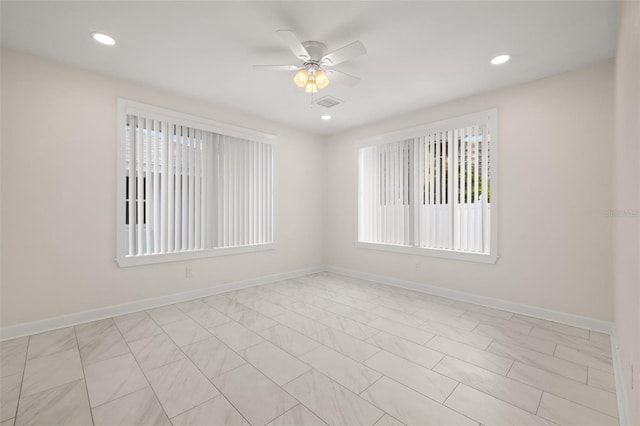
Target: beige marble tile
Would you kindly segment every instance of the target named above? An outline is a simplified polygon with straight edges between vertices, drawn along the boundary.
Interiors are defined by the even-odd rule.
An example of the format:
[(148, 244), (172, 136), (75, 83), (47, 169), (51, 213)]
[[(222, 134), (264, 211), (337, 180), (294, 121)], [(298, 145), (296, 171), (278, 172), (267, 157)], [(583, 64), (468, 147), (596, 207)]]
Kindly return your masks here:
[(234, 321), (231, 321), (215, 328), (209, 330), (212, 334), (232, 349), (236, 351), (239, 351), (255, 344), (262, 342), (264, 339), (260, 336), (242, 325)]
[(226, 315), (236, 312), (239, 312), (247, 309), (247, 306), (239, 303), (229, 298), (224, 295), (215, 295), (202, 299), (205, 303), (213, 308)]
[(514, 314), (512, 321), (527, 323), (542, 328), (586, 339), (589, 339), (589, 330), (559, 323), (518, 314)]
[(379, 317), (384, 318), (404, 324), (413, 327), (417, 327), (424, 322), (424, 320), (410, 314), (395, 310), (385, 306), (378, 306), (368, 311)]
[(77, 347), (75, 332), (73, 327), (66, 328), (47, 332), (30, 336), (27, 359), (32, 359), (57, 353), (78, 348)]
[(453, 305), (454, 307), (466, 310), (471, 312), (478, 313), (486, 315), (494, 316), (494, 317), (507, 320), (513, 317), (513, 313), (484, 306), (466, 302), (460, 301), (456, 301)]
[(609, 334), (602, 333), (591, 330), (589, 332), (589, 340), (597, 343), (603, 345), (611, 345), (611, 338)]
[(113, 318), (109, 318), (100, 320), (77, 325), (75, 327), (76, 336), (80, 347), (85, 345), (96, 337), (104, 333), (115, 329), (115, 331), (119, 333), (117, 329)]
[(378, 347), (355, 338), (350, 335), (330, 327), (313, 336), (315, 340), (336, 351), (359, 362), (361, 362), (367, 359), (379, 351)]
[(493, 342), (488, 349), (488, 351), (497, 355), (507, 358), (519, 361), (525, 364), (546, 370), (550, 372), (564, 376), (583, 383), (587, 382), (587, 366), (581, 365), (528, 349), (519, 346), (506, 343)]
[(258, 300), (258, 301), (246, 303), (246, 306), (268, 317), (273, 317), (287, 313), (288, 311), (282, 307), (266, 300)]
[(445, 405), (466, 416), (486, 426), (495, 425), (552, 425), (548, 421), (528, 412), (463, 384), (460, 384), (445, 403)]
[(425, 345), (434, 350), (483, 368), (502, 375), (506, 375), (514, 360), (503, 357), (451, 340), (438, 336), (436, 336)]
[(374, 320), (379, 317), (369, 312), (331, 301), (333, 302), (329, 306), (323, 307), (327, 311), (350, 319), (357, 322), (364, 324), (369, 324), (369, 322)]
[(280, 306), (286, 307), (294, 303), (299, 300), (294, 298), (280, 293), (276, 291), (271, 291), (265, 294), (264, 294), (262, 298)]
[(387, 414), (385, 414), (379, 421), (375, 423), (375, 426), (405, 426), (405, 424)]
[(590, 354), (597, 356), (611, 357), (611, 349), (610, 345), (602, 344), (597, 342), (574, 336), (569, 335), (555, 331), (534, 327), (530, 334), (533, 337), (535, 337), (548, 340), (552, 342), (583, 351)]
[(208, 338), (212, 336), (209, 332), (194, 321), (188, 318), (189, 319), (172, 322), (161, 327), (171, 339), (179, 346), (185, 346)]
[(15, 418), (10, 418), (12, 419), (3, 420), (5, 421), (0, 421), (0, 426), (14, 426), (15, 420)]
[(507, 343), (513, 344), (537, 351), (549, 355), (553, 355), (556, 346), (555, 342), (522, 334), (517, 332), (486, 324), (481, 324), (472, 332), (490, 337), (497, 341)]
[(471, 319), (479, 321), (484, 324), (488, 324), (505, 329), (521, 333), (521, 334), (528, 335), (533, 327), (531, 324), (523, 322), (499, 318), (494, 316), (481, 313), (468, 311), (461, 317), (464, 318)]
[(208, 308), (208, 305), (201, 300), (191, 300), (175, 304), (174, 306), (184, 313), (187, 313)]
[(413, 327), (384, 318), (377, 318), (369, 323), (368, 325), (379, 330), (405, 339), (418, 344), (424, 344), (434, 336), (433, 334), (417, 328)]
[(586, 407), (545, 392), (542, 397), (537, 415), (560, 425), (575, 426), (616, 426), (619, 424), (618, 419), (604, 414)]
[(304, 373), (310, 369), (310, 367), (276, 346), (270, 342), (265, 341), (240, 351), (240, 355), (265, 375), (276, 383), (281, 386)]
[(273, 421), (268, 424), (268, 426), (326, 426), (326, 423), (319, 418), (309, 410), (299, 403), (298, 405), (288, 411)]
[(477, 423), (407, 387), (387, 377), (384, 377), (361, 394), (362, 397), (383, 410), (388, 414), (398, 419), (408, 425), (447, 425), (456, 426), (473, 425), (477, 426)]
[(286, 390), (328, 424), (337, 426), (372, 425), (385, 414), (379, 409), (350, 391), (315, 370), (312, 370), (284, 386)]
[(420, 365), (428, 368), (432, 368), (436, 364), (444, 357), (444, 354), (395, 336), (384, 332), (381, 332), (366, 340), (369, 342), (388, 352), (392, 353)]
[(316, 321), (320, 321), (325, 318), (333, 314), (323, 309), (309, 303), (302, 301), (297, 301), (287, 306), (286, 305), (286, 309), (297, 313), (308, 318)]
[(180, 349), (165, 333), (134, 341), (129, 344), (132, 352), (143, 371), (147, 371), (184, 358), (184, 354)]
[(207, 377), (212, 378), (216, 377), (241, 365), (245, 364), (245, 361), (231, 349), (215, 337), (197, 342), (191, 345), (187, 345), (183, 349), (186, 354), (193, 362)]
[(275, 419), (299, 403), (251, 365), (245, 364), (214, 379), (214, 384), (242, 415), (253, 425), (263, 425)]
[(213, 308), (207, 307), (206, 309), (202, 309), (189, 312), (188, 315), (190, 317), (199, 324), (203, 327), (207, 329), (214, 328), (218, 326), (231, 321), (231, 319)]
[(526, 365), (516, 361), (516, 362), (509, 372), (508, 377), (509, 377), (555, 395), (594, 409), (608, 415), (617, 417), (617, 401), (615, 395), (609, 392), (583, 384), (567, 378), (548, 372), (544, 370)]
[(492, 338), (479, 334), (454, 327), (434, 321), (425, 321), (419, 328), (435, 335), (437, 335), (484, 350), (488, 347), (492, 340)]
[[(146, 311), (149, 315), (157, 324), (161, 326), (173, 322), (183, 320), (187, 318), (186, 314), (173, 305), (169, 305)], [(205, 308), (209, 308), (206, 305)]]
[(22, 373), (18, 373), (13, 375), (3, 377), (0, 381), (0, 421), (4, 421), (15, 417), (22, 380)]
[(374, 299), (370, 300), (370, 302), (382, 307), (393, 309), (396, 311), (402, 312), (406, 314), (411, 314), (415, 312), (421, 308), (410, 299), (406, 298), (402, 296), (395, 297), (390, 295), (385, 294), (377, 297)]
[(75, 328), (82, 361), (85, 366), (95, 362), (111, 358), (128, 353), (129, 349), (120, 332), (112, 319), (108, 319), (77, 326)]
[(355, 393), (359, 393), (381, 377), (379, 373), (325, 346), (321, 346), (305, 354), (300, 357), (301, 360), (340, 384)]
[(25, 396), (31, 395), (83, 378), (83, 372), (79, 353), (77, 349), (73, 349), (42, 357), (32, 359), (27, 361), (24, 375), (21, 394)]
[(261, 314), (251, 309), (246, 310), (229, 314), (229, 317), (239, 323), (251, 330), (255, 332), (261, 331), (261, 330), (272, 327), (278, 324), (277, 322), (272, 319)]
[(167, 415), (171, 418), (183, 413), (212, 398), (220, 394), (218, 391), (204, 375), (187, 359), (183, 359), (166, 365), (147, 372), (147, 378), (164, 409)]
[(21, 338), (0, 342), (0, 377), (3, 377), (23, 372), (25, 365), (27, 350), (27, 348), (29, 337), (25, 337)]
[(323, 324), (335, 329), (339, 330), (352, 336), (357, 339), (364, 340), (379, 332), (378, 330), (361, 323), (339, 315), (331, 314), (331, 315), (321, 320)]
[(535, 414), (537, 409), (542, 392), (539, 390), (503, 376), (454, 358), (446, 357), (433, 369), (441, 374), (501, 400)]
[(32, 425), (57, 425), (84, 426), (93, 424), (84, 380), (77, 380), (29, 396), (21, 395), (15, 426)]
[(165, 413), (155, 396), (151, 388), (147, 387), (126, 395), (92, 409), (94, 422), (95, 426), (128, 425), (139, 425), (172, 426)]
[(558, 344), (554, 356), (574, 363), (598, 369), (606, 372), (613, 373), (613, 364), (611, 358), (604, 356), (600, 356), (560, 344)]
[(614, 393), (616, 392), (615, 379), (613, 373), (611, 373), (592, 368), (588, 368), (588, 385), (595, 387)]
[(173, 426), (251, 426), (234, 407), (228, 402), (224, 396), (219, 395), (171, 419)]
[(135, 391), (148, 387), (147, 382), (134, 357), (130, 354), (126, 354), (117, 357), (97, 362), (90, 365), (85, 368), (86, 381), (90, 402), (92, 407), (98, 406)]
[(466, 317), (468, 316), (459, 316), (443, 312), (442, 308), (438, 309), (421, 309), (415, 312), (413, 315), (425, 321), (432, 321), (441, 323), (467, 331), (473, 330), (480, 323), (477, 319)]
[(328, 327), (316, 321), (303, 316), (294, 312), (290, 312), (273, 317), (278, 322), (299, 332), (306, 336), (313, 337), (328, 328)]
[(456, 386), (458, 382), (447, 377), (439, 373), (423, 367), (390, 353), (385, 351), (381, 351), (365, 362), (365, 365), (434, 400), (441, 403), (447, 398)]
[(376, 309), (377, 305), (360, 299), (354, 298), (350, 296), (344, 295), (339, 295), (341, 296), (336, 296), (331, 299), (334, 301), (357, 309), (364, 310), (370, 312), (375, 309)]
[(116, 324), (116, 325), (124, 337), (125, 341), (130, 342), (162, 333), (162, 329), (151, 319), (146, 312), (138, 312), (113, 318)]
[(290, 328), (283, 325), (277, 325), (266, 330), (262, 330), (259, 334), (266, 339), (287, 352), (295, 356), (298, 356), (310, 351), (320, 346), (319, 342), (312, 340), (298, 332)]

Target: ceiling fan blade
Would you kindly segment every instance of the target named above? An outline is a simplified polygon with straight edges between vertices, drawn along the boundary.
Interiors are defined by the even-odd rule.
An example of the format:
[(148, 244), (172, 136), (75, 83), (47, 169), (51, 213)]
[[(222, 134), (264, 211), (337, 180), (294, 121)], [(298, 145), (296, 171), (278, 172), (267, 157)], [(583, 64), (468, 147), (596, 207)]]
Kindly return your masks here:
[(276, 32), (284, 42), (291, 51), (300, 59), (304, 61), (310, 58), (309, 54), (305, 48), (292, 31), (288, 30), (278, 30)]
[(328, 66), (332, 66), (351, 59), (362, 55), (367, 53), (366, 49), (362, 42), (358, 41), (355, 41), (341, 48), (329, 53), (322, 58), (322, 63)]
[(300, 66), (292, 65), (253, 65), (254, 70), (265, 71), (295, 71), (301, 69), (301, 67)]
[(325, 71), (328, 74), (330, 81), (339, 83), (349, 87), (354, 87), (360, 82), (360, 78), (334, 69), (330, 69)]

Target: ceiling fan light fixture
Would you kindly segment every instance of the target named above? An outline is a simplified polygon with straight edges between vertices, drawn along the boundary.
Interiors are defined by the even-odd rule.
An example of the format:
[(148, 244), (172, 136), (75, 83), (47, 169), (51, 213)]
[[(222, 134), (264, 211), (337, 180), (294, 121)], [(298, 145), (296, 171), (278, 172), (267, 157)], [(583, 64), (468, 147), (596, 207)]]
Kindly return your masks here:
[(317, 70), (315, 77), (315, 81), (319, 89), (323, 89), (327, 87), (329, 85), (330, 81), (328, 77), (324, 71), (320, 70), (318, 72)]
[(297, 86), (302, 88), (306, 86), (309, 76), (308, 71), (305, 69), (301, 69), (294, 77), (294, 81)]
[(306, 85), (305, 86), (305, 92), (307, 93), (314, 94), (318, 92), (318, 86), (315, 81), (316, 80), (308, 80)]

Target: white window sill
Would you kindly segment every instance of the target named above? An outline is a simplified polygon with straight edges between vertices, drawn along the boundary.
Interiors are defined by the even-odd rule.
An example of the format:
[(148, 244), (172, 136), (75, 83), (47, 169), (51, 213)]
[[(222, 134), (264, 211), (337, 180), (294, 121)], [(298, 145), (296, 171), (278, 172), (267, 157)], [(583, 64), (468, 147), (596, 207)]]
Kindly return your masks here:
[(163, 263), (196, 259), (245, 253), (269, 250), (275, 249), (275, 243), (269, 243), (265, 244), (260, 244), (245, 246), (218, 248), (206, 250), (190, 251), (170, 253), (129, 256), (119, 256), (115, 259), (120, 267), (125, 267)]
[(356, 242), (356, 247), (366, 249), (370, 249), (391, 252), (418, 255), (440, 258), (466, 261), (480, 263), (493, 264), (497, 263), (498, 255), (465, 252), (441, 249), (423, 248), (379, 243), (361, 242)]

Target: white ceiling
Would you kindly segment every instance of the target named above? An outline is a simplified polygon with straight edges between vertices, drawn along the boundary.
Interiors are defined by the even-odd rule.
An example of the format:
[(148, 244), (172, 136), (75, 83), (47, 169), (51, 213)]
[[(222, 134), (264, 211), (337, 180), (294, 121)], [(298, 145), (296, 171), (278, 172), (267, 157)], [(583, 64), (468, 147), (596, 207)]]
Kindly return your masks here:
[[(57, 2), (1, 1), (2, 46), (26, 51), (87, 69), (168, 90), (320, 134), (332, 134), (346, 129), (473, 94), (532, 80), (585, 66), (615, 56), (619, 3), (613, 2), (576, 1), (564, 2), (523, 1), (501, 2), (205, 2), (125, 2)], [(369, 54), (336, 66), (339, 70), (360, 76), (363, 80), (355, 89), (332, 84), (317, 95), (332, 95), (346, 102), (330, 110), (310, 105), (311, 98), (293, 84), (293, 72), (256, 72), (251, 64), (297, 64), (296, 59), (275, 34), (277, 29), (292, 29), (302, 40), (322, 40), (331, 51), (355, 40), (362, 40)], [(89, 35), (93, 30), (108, 33), (118, 41), (112, 48), (96, 44)], [(502, 52), (512, 53), (512, 61), (498, 68), (489, 64), (490, 58)], [(320, 120), (320, 115), (328, 111), (334, 119), (327, 122)]]

